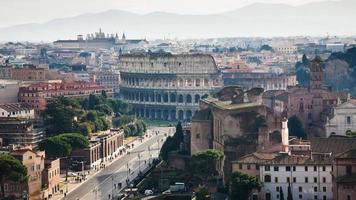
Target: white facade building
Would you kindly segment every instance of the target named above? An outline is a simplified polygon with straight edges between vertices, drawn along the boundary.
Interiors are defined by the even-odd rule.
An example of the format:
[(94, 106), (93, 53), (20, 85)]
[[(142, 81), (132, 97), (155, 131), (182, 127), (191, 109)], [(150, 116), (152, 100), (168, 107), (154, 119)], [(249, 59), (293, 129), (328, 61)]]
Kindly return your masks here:
[(284, 155), (276, 158), (260, 166), (260, 180), (262, 184), (261, 195), (259, 199), (269, 200), (280, 199), (280, 190), (282, 189), (284, 195), (284, 199), (286, 199), (288, 195), (288, 188), (290, 184), (292, 194), (294, 200), (302, 199), (305, 200), (330, 200), (333, 198), (332, 187), (332, 166), (330, 158), (319, 158), (314, 160), (308, 157)]
[(30, 108), (19, 103), (9, 103), (7, 104), (0, 104), (0, 117), (3, 118), (23, 118), (32, 119), (35, 117), (34, 110), (35, 109)]
[(331, 135), (346, 135), (347, 130), (348, 131), (356, 131), (356, 100), (350, 99), (350, 100), (334, 108), (334, 117), (327, 121), (326, 128), (327, 138)]

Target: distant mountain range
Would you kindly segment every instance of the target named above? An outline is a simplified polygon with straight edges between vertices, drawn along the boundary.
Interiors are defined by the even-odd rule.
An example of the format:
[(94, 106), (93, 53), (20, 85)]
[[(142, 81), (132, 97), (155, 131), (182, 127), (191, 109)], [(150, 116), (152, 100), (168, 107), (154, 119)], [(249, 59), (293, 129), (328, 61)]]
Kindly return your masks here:
[(342, 0), (336, 1), (317, 2), (294, 7), (282, 4), (269, 4), (257, 3), (235, 10), (223, 13), (207, 15), (184, 15), (162, 12), (158, 12), (142, 15), (132, 13), (120, 10), (109, 10), (105, 12), (90, 14), (85, 14), (69, 18), (56, 19), (42, 24), (26, 24), (0, 28), (0, 41), (51, 41), (59, 39), (74, 39), (77, 34), (83, 34), (95, 32), (101, 27), (104, 32), (109, 33), (120, 33), (125, 32), (128, 38), (146, 38), (151, 39), (168, 37), (171, 38), (200, 38), (223, 37), (238, 37), (242, 36), (246, 37), (259, 36), (267, 37), (276, 36), (297, 36), (301, 35), (324, 36), (328, 33), (330, 35), (356, 35), (356, 28), (355, 24), (356, 14), (356, 0)]

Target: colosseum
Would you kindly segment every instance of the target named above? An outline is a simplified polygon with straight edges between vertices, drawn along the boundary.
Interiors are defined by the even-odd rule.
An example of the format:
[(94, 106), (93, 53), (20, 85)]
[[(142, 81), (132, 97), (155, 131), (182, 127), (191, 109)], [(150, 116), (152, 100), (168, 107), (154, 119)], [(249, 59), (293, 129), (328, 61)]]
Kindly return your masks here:
[(167, 54), (158, 54), (148, 53), (146, 54), (133, 54), (121, 55), (119, 59), (119, 67), (121, 80), (120, 87), (120, 93), (122, 98), (133, 105), (133, 109), (137, 117), (153, 119), (159, 119), (173, 121), (179, 120), (182, 121), (189, 121), (192, 117), (198, 108), (198, 104), (200, 99), (205, 96), (210, 95), (222, 87), (222, 80), (213, 57), (209, 55), (194, 54), (183, 54), (179, 55)]

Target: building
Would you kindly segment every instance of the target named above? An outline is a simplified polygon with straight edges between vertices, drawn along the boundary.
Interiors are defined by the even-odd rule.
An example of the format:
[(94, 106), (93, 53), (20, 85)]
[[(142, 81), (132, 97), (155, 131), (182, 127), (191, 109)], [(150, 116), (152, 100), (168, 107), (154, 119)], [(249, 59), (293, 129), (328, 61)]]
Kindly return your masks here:
[(108, 71), (101, 71), (97, 72), (92, 72), (90, 73), (91, 79), (94, 82), (99, 85), (105, 86), (106, 87), (113, 88), (113, 89), (115, 93), (119, 91), (120, 77), (120, 75), (114, 72)]
[(10, 197), (33, 200), (43, 200), (42, 183), (42, 173), (44, 169), (44, 165), (45, 153), (44, 151), (36, 151), (29, 149), (15, 149), (10, 152), (10, 155), (13, 156), (21, 162), (27, 169), (29, 177), (27, 182), (22, 183), (16, 182), (12, 182), (10, 181), (5, 183), (5, 196)]
[(225, 86), (237, 85), (247, 90), (257, 87), (263, 88), (264, 91), (275, 90), (285, 90), (289, 87), (297, 85), (296, 75), (279, 74), (273, 73), (268, 73), (246, 72), (240, 72), (234, 69), (227, 69), (222, 71), (222, 75)]
[(0, 104), (0, 117), (5, 118), (3, 117), (16, 118), (22, 118), (33, 119), (34, 117), (34, 109), (22, 104), (18, 103), (10, 103), (6, 104)]
[(111, 160), (122, 154), (124, 151), (124, 135), (123, 130), (119, 129), (110, 129), (104, 133), (98, 134), (91, 138), (89, 147), (84, 149), (74, 150), (72, 156), (75, 160), (84, 162), (84, 169), (99, 169), (101, 163), (108, 160)]
[(24, 65), (23, 68), (12, 68), (11, 71), (11, 79), (15, 80), (30, 81), (45, 81), (46, 79), (46, 74), (48, 73), (48, 69), (40, 67), (33, 65)]
[(59, 189), (60, 177), (60, 159), (51, 160), (45, 159), (44, 162), (44, 169), (42, 173), (42, 186), (43, 188), (47, 188), (47, 198), (49, 198), (60, 191)]
[(0, 79), (0, 103), (14, 103), (18, 102), (18, 95), (20, 84), (18, 81), (12, 80), (6, 80), (2, 79), (1, 81)]
[(258, 178), (261, 183), (262, 187), (259, 191), (254, 191), (252, 195), (254, 199), (269, 200), (276, 199), (280, 199), (280, 190), (282, 190), (285, 198), (287, 197), (288, 187), (290, 187), (294, 199), (318, 199), (329, 200), (333, 199), (332, 184), (332, 160), (329, 154), (316, 154), (311, 156), (291, 155), (284, 153), (254, 153), (243, 157), (237, 161), (234, 162), (234, 171), (238, 171)]
[(269, 94), (264, 96), (265, 97), (263, 102), (276, 113), (282, 114), (283, 117), (289, 118), (295, 115), (301, 121), (304, 127), (310, 135), (308, 136), (326, 136), (326, 131), (325, 126), (327, 122), (327, 118), (332, 114), (331, 112), (333, 108), (349, 100), (350, 96), (344, 92), (332, 92), (324, 85), (323, 76), (324, 78), (323, 67), (323, 61), (317, 57), (311, 61), (310, 70), (310, 83), (308, 88), (297, 86), (293, 87), (289, 87), (286, 91), (281, 93), (279, 90), (269, 92)]
[(37, 122), (32, 119), (15, 117), (14, 118), (10, 117), (0, 117), (0, 136), (3, 140), (4, 145), (19, 145), (37, 147), (39, 143), (44, 137), (45, 133), (44, 129), (41, 124)]
[(4, 65), (6, 66), (0, 65), (0, 79), (11, 79), (12, 75), (12, 66)]
[(29, 86), (25, 86), (20, 88), (18, 97), (20, 102), (24, 104), (28, 104), (31, 108), (35, 109), (36, 114), (41, 111), (45, 109), (48, 100), (52, 98), (60, 96), (64, 96), (70, 98), (78, 98), (83, 97), (91, 95), (89, 94), (100, 95), (104, 90), (108, 96), (112, 96), (113, 92), (112, 88), (107, 88), (103, 86), (100, 86), (94, 83), (81, 81), (69, 83), (46, 83), (42, 82), (30, 84)]
[(333, 171), (333, 186), (334, 198), (332, 199), (340, 199), (351, 200), (355, 198), (356, 196), (356, 149), (351, 149), (351, 150), (341, 153), (335, 156), (334, 160)]
[(355, 132), (356, 130), (356, 100), (352, 99), (350, 99), (350, 100), (335, 107), (333, 113), (333, 117), (327, 121), (326, 128), (326, 136), (328, 137), (331, 135), (343, 135), (345, 136), (348, 131)]
[(232, 166), (231, 162), (243, 156), (259, 150), (263, 152), (276, 152), (288, 150), (288, 136), (287, 121), (279, 117), (274, 115), (270, 109), (262, 104), (262, 95), (263, 89), (259, 88), (255, 88), (248, 91), (244, 91), (238, 87), (230, 86), (224, 88), (216, 94), (217, 98), (207, 98), (201, 100), (199, 109), (194, 116), (192, 120), (191, 127), (190, 143), (191, 147), (191, 154), (208, 149), (216, 149), (225, 153), (225, 166), (224, 171), (226, 175), (232, 172)]
[(222, 87), (222, 82), (213, 57), (208, 55), (192, 55), (154, 54), (128, 54), (120, 56), (119, 61), (120, 79), (121, 77), (120, 90), (120, 94), (124, 100), (132, 104), (136, 116), (144, 118), (169, 120), (173, 121), (176, 120), (189, 121), (197, 109), (199, 101), (202, 97), (210, 95), (218, 89)]

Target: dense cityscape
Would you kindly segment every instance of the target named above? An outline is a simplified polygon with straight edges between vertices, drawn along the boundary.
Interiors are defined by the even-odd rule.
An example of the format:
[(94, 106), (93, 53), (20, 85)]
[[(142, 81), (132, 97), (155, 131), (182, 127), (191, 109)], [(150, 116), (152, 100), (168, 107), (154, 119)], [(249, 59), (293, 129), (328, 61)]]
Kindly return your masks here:
[(216, 37), (195, 39), (166, 37), (153, 39), (131, 36), (128, 32), (107, 32), (99, 26), (95, 32), (72, 32), (72, 37), (48, 41), (23, 40), (11, 41), (0, 37), (0, 200), (122, 200), (211, 200), (356, 200), (356, 36), (326, 34), (317, 36)]

